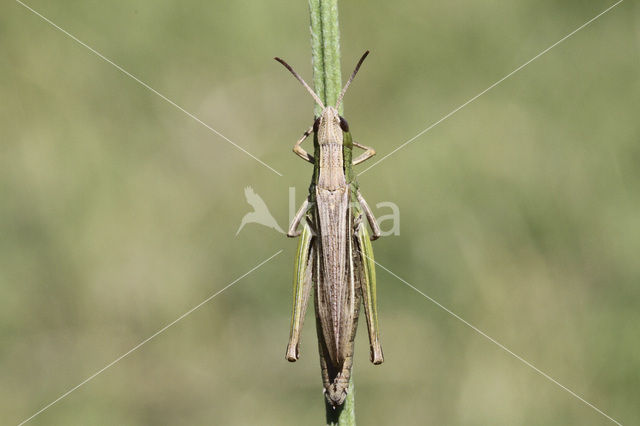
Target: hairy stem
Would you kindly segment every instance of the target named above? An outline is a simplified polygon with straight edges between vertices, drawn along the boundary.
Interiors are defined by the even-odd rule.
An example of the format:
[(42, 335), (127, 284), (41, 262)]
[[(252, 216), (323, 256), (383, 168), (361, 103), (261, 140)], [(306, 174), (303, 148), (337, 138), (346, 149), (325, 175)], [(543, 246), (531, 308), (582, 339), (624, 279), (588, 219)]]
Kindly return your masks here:
[[(335, 105), (341, 89), (340, 46), (339, 39), (338, 10), (338, 0), (309, 0), (310, 12), (312, 55), (314, 86), (316, 92), (327, 106)], [(315, 105), (315, 115), (320, 116), (320, 106)]]
[[(309, 0), (312, 56), (314, 90), (326, 106), (335, 105), (342, 87), (340, 60), (339, 25), (338, 20), (338, 0)], [(326, 420), (327, 425), (355, 426), (354, 385), (351, 378), (347, 397), (343, 405), (335, 409), (325, 400)], [(317, 118), (321, 113), (320, 105), (315, 105), (314, 113)], [(340, 108), (341, 115), (343, 107), (341, 103)]]

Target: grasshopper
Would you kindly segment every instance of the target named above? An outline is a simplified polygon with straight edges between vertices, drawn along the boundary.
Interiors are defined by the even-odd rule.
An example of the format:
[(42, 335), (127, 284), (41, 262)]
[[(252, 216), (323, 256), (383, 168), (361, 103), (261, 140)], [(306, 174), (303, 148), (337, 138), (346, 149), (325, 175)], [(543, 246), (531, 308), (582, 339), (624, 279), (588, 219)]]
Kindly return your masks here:
[[(287, 360), (293, 362), (299, 358), (300, 335), (311, 289), (314, 293), (318, 342), (325, 398), (334, 408), (343, 404), (347, 395), (353, 362), (354, 342), (361, 302), (364, 306), (370, 343), (370, 359), (373, 364), (382, 364), (383, 356), (379, 336), (376, 301), (376, 280), (371, 241), (380, 237), (380, 229), (372, 212), (359, 190), (353, 167), (376, 155), (374, 149), (353, 141), (347, 122), (338, 112), (341, 101), (369, 52), (368, 50), (360, 59), (340, 94), (335, 106), (325, 106), (320, 98), (300, 76), (282, 59), (274, 58), (287, 68), (306, 89), (322, 109), (322, 113), (295, 144), (293, 150), (296, 155), (315, 166), (308, 196), (296, 214), (286, 234), (290, 237), (300, 237), (295, 261), (293, 290), (294, 295), (290, 334), (286, 355)], [(307, 153), (301, 145), (313, 133), (314, 155)], [(372, 230), (371, 238), (363, 222), (363, 212)], [(353, 159), (354, 147), (363, 149), (364, 153)]]

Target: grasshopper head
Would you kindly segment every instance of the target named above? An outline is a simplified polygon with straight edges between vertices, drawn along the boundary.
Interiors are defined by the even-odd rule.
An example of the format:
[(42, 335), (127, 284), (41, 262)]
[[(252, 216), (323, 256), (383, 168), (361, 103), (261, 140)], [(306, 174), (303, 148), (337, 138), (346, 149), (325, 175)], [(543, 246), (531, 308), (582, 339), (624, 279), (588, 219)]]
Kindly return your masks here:
[(318, 136), (318, 140), (321, 144), (326, 143), (342, 143), (343, 139), (343, 132), (348, 132), (349, 130), (347, 122), (344, 118), (340, 116), (338, 110), (334, 107), (330, 106), (325, 108), (324, 108), (319, 118), (314, 122), (314, 130)]
[(324, 108), (318, 120), (318, 131), (324, 127), (331, 126), (339, 126), (340, 122), (340, 116), (338, 110), (331, 106), (327, 106), (329, 107)]
[(346, 120), (340, 116), (338, 111), (345, 94), (350, 85), (354, 79), (361, 65), (369, 53), (367, 50), (358, 62), (353, 72), (338, 97), (335, 107), (331, 106), (324, 107), (321, 103), (317, 101), (323, 108), (321, 115), (314, 124), (314, 130), (317, 133), (320, 144), (327, 143), (337, 143), (342, 144), (343, 140), (343, 132), (349, 132), (349, 127)]

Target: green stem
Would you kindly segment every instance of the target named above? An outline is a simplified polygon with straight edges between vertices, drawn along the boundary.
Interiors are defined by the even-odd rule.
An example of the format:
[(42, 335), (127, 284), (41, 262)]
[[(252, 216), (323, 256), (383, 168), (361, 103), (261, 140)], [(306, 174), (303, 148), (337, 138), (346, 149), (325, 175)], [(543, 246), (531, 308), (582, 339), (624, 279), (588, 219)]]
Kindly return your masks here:
[[(326, 106), (335, 105), (342, 87), (340, 60), (339, 25), (338, 20), (338, 0), (309, 0), (312, 58), (314, 90)], [(355, 426), (354, 384), (351, 378), (347, 398), (342, 406), (335, 410), (325, 399), (326, 425)], [(316, 104), (313, 112), (317, 118), (321, 113), (320, 106)], [(344, 107), (340, 104), (341, 115)]]
[[(326, 106), (335, 105), (342, 86), (341, 79), (338, 13), (338, 0), (309, 0), (310, 11), (312, 56), (314, 88)], [(315, 115), (319, 116), (321, 112), (320, 106), (315, 105)]]

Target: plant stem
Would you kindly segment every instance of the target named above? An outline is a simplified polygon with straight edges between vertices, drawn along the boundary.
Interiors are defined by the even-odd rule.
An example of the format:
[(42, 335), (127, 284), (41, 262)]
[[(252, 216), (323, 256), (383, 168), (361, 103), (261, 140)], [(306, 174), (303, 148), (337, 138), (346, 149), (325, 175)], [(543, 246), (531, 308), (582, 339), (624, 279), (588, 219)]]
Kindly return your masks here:
[[(342, 87), (341, 77), (339, 31), (338, 14), (338, 0), (309, 0), (312, 58), (314, 90), (326, 106), (335, 105)], [(343, 405), (335, 409), (325, 399), (326, 425), (355, 426), (354, 384), (351, 378), (347, 397)], [(321, 107), (316, 104), (314, 108), (314, 114), (317, 118), (321, 113)], [(343, 107), (341, 103), (339, 112), (342, 114)]]
[[(316, 92), (327, 106), (335, 105), (342, 86), (341, 79), (340, 54), (338, 15), (338, 0), (309, 0), (311, 29), (312, 58), (314, 86)], [(315, 115), (319, 116), (321, 111), (320, 107), (315, 105)]]

